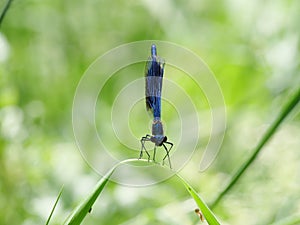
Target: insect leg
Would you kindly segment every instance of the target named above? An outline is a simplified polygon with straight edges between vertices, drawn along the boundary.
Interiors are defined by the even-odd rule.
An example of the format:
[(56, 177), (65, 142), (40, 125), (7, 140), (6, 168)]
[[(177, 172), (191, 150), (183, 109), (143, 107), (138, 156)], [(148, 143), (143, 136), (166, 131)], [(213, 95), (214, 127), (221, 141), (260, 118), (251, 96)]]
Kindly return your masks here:
[(155, 161), (156, 150), (156, 146), (155, 144), (154, 148), (153, 161)]
[(150, 138), (151, 136), (147, 134), (146, 136), (141, 138), (140, 143), (141, 141), (141, 148), (140, 155), (139, 159), (141, 159), (143, 155), (143, 151), (144, 149), (148, 157), (148, 162), (150, 159), (150, 155), (146, 149), (144, 145), (146, 141), (150, 141)]
[[(171, 150), (173, 146), (173, 143), (169, 142), (164, 142), (163, 145), (164, 149), (165, 147), (166, 153), (167, 153), (163, 159), (163, 163), (164, 165), (164, 161), (167, 156), (168, 158), (170, 169), (172, 169), (171, 165), (170, 156), (169, 158), (169, 153)], [(170, 146), (169, 151), (167, 148), (165, 144), (169, 144)]]

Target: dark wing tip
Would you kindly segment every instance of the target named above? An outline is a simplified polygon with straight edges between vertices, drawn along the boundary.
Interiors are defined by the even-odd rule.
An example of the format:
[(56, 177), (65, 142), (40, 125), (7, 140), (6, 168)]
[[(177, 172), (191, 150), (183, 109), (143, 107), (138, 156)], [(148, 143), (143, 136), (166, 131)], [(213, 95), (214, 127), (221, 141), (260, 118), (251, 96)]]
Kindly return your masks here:
[(146, 107), (147, 111), (151, 111), (149, 112), (153, 113), (153, 106), (152, 101), (154, 101), (150, 98), (153, 98), (149, 96), (147, 97), (146, 98)]

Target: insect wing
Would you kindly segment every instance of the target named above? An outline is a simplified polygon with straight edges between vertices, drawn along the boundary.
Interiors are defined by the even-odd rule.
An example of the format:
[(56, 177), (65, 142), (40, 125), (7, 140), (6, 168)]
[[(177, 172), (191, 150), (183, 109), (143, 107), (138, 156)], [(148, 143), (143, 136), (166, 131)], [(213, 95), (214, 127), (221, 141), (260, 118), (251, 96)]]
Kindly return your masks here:
[(161, 97), (162, 83), (164, 68), (164, 61), (158, 57), (156, 56), (152, 56), (151, 58), (150, 56), (146, 65), (145, 73), (146, 79), (146, 108), (152, 112), (154, 117), (159, 117), (160, 119), (161, 107)]

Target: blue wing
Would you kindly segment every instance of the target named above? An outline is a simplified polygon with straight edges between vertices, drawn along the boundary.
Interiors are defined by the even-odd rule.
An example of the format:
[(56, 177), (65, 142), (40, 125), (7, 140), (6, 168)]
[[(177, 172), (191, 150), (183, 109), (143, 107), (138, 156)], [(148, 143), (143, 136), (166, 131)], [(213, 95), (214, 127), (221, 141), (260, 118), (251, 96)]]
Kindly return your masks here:
[(145, 73), (146, 79), (146, 108), (152, 112), (154, 118), (160, 118), (161, 116), (161, 98), (162, 82), (164, 70), (164, 61), (155, 55), (151, 55), (153, 56), (150, 56), (146, 65)]

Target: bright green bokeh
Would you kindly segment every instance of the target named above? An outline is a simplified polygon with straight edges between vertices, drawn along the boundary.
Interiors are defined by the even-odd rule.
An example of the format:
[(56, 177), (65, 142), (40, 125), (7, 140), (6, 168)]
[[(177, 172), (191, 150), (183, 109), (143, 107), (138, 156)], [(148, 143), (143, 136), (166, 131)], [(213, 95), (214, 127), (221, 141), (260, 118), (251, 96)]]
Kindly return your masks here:
[[(291, 91), (300, 86), (299, 61), (300, 2), (295, 0), (261, 1), (214, 0), (210, 1), (157, 1), (153, 0), (133, 1), (84, 1), (32, 0), (28, 1), (14, 0), (3, 21), (0, 31), (0, 224), (45, 224), (60, 188), (64, 183), (65, 187), (51, 224), (61, 224), (78, 202), (84, 197), (100, 178), (85, 162), (77, 149), (72, 129), (72, 103), (77, 84), (86, 69), (98, 56), (119, 45), (134, 41), (154, 39), (173, 42), (191, 49), (204, 60), (214, 72), (223, 92), (227, 109), (228, 126), (222, 149), (212, 166), (204, 172), (198, 172), (200, 157), (194, 159), (183, 169), (181, 176), (188, 180), (207, 202), (214, 198), (228, 179), (247, 157), (263, 133), (279, 112), (283, 104), (289, 99)], [(220, 203), (214, 212), (223, 224), (268, 224), (296, 214), (300, 209), (300, 166), (300, 128), (299, 105), (281, 127), (256, 161), (237, 184)], [(189, 196), (175, 178), (146, 188), (131, 188), (109, 183), (95, 205), (91, 214), (84, 220), (84, 224), (197, 224), (200, 220), (194, 212), (195, 207)], [(116, 93), (107, 92), (104, 98), (108, 111)], [(192, 83), (186, 83), (187, 92), (197, 98), (198, 94)], [(134, 132), (144, 134), (139, 124), (134, 124), (131, 117), (130, 123)], [(208, 107), (207, 101), (202, 103), (195, 100), (197, 107), (205, 113)], [(112, 90), (118, 90), (121, 81), (111, 79)], [(127, 69), (143, 77), (143, 66), (137, 66), (135, 70)], [(173, 115), (166, 115), (169, 105), (164, 110), (167, 120)], [(2, 0), (0, 4), (1, 10), (6, 2)], [(145, 121), (150, 119), (145, 112)], [(199, 143), (199, 150), (205, 147)], [(114, 144), (121, 148), (122, 144)]]

